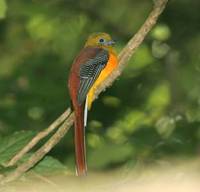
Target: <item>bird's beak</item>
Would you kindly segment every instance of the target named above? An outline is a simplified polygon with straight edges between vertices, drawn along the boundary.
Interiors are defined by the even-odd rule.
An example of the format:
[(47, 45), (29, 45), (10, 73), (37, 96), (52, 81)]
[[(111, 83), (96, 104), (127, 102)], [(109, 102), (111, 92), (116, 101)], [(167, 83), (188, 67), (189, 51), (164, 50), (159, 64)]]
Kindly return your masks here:
[(114, 40), (109, 40), (111, 41), (107, 41), (104, 43), (106, 46), (113, 45), (116, 43)]

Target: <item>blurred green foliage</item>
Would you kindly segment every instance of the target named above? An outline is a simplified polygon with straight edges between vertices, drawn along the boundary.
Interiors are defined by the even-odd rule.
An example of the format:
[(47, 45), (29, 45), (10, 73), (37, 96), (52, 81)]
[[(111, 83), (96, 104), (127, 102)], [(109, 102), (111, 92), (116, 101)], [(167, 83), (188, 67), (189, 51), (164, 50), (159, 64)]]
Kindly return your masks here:
[(5, 0), (0, 0), (0, 17), (1, 19), (5, 17), (7, 8)]
[[(199, 10), (200, 2), (193, 0), (177, 0), (170, 2), (157, 24), (137, 51), (122, 75), (106, 92), (102, 93), (98, 100), (94, 103), (93, 108), (89, 114), (89, 124), (86, 130), (87, 144), (87, 154), (90, 168), (94, 170), (108, 170), (127, 165), (133, 167), (138, 163), (158, 162), (163, 159), (173, 158), (194, 157), (198, 155), (200, 147), (200, 33), (200, 17)], [(30, 1), (24, 0), (0, 0), (0, 140), (0, 162), (2, 163), (25, 144), (35, 133), (45, 128), (69, 106), (70, 102), (66, 83), (72, 61), (83, 45), (85, 40), (90, 33), (98, 31), (104, 31), (110, 33), (117, 42), (116, 48), (118, 53), (143, 22), (152, 8), (152, 1), (142, 0), (127, 0), (123, 1), (105, 0), (100, 1), (90, 0), (75, 1), (69, 0)], [(55, 164), (59, 167), (64, 165), (73, 170), (74, 162), (73, 134), (71, 129), (61, 142), (48, 154), (55, 159), (46, 162), (46, 166)], [(15, 133), (24, 130), (23, 134)], [(11, 145), (15, 148), (8, 149)]]
[[(19, 131), (9, 135), (2, 138), (1, 137), (0, 146), (0, 173), (6, 174), (6, 173), (11, 171), (15, 169), (16, 167), (17, 166), (10, 167), (6, 167), (4, 166), (5, 162), (7, 162), (21, 149), (28, 143), (35, 134), (33, 131)], [(35, 171), (39, 173), (49, 173), (57, 171), (62, 172), (67, 171), (66, 166), (65, 166), (55, 158), (48, 156), (46, 156), (43, 160), (38, 163), (34, 168), (34, 172)], [(20, 160), (17, 164), (19, 164), (27, 160), (33, 153), (28, 153), (21, 159)]]

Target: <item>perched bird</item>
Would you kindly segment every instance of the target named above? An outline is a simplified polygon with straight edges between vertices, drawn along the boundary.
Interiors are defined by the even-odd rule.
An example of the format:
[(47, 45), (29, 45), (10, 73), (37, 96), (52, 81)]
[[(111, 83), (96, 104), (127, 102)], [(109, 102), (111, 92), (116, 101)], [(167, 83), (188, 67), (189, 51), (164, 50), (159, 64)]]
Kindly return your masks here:
[(106, 33), (95, 33), (90, 35), (86, 42), (84, 47), (75, 59), (72, 65), (69, 77), (68, 84), (72, 105), (72, 107), (75, 113), (75, 129), (74, 133), (75, 147), (76, 169), (77, 175), (85, 175), (87, 171), (85, 141), (85, 129), (87, 121), (87, 113), (91, 106), (94, 99), (94, 93), (99, 84), (105, 80), (109, 75), (117, 66), (118, 63), (116, 54), (113, 47), (115, 43), (112, 39), (110, 35)]

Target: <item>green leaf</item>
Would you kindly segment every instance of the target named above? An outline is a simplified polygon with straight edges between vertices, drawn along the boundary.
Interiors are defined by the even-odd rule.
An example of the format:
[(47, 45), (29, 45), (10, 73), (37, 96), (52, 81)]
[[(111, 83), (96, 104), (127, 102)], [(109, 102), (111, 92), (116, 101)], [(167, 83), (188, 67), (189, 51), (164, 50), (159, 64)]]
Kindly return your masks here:
[(49, 172), (53, 172), (57, 171), (61, 172), (62, 171), (66, 171), (67, 169), (67, 167), (63, 165), (60, 161), (52, 157), (48, 156), (47, 156), (39, 162), (34, 168), (33, 170), (39, 173)]
[[(32, 139), (35, 134), (33, 131), (20, 131), (8, 136), (1, 139), (0, 142), (0, 171), (1, 173), (10, 172), (8, 171), (13, 170), (14, 167), (10, 168), (9, 169), (4, 167), (3, 164), (9, 160), (11, 158), (21, 149)], [(66, 171), (66, 167), (60, 162), (56, 159), (52, 157), (48, 156), (45, 156), (33, 169), (33, 170), (39, 173), (47, 172), (60, 171)], [(18, 162), (21, 163), (22, 163), (26, 161), (34, 153), (28, 153)]]
[(163, 41), (164, 41), (170, 38), (171, 34), (170, 28), (166, 25), (165, 24), (161, 24), (159, 25), (158, 25), (153, 29), (151, 33), (152, 37), (158, 40)]
[(163, 116), (156, 122), (156, 126), (155, 126), (157, 130), (157, 131), (162, 137), (167, 138), (170, 136), (176, 127), (176, 123), (175, 119), (168, 116)]
[(170, 90), (169, 83), (167, 82), (160, 82), (152, 91), (148, 99), (147, 104), (147, 109), (158, 110), (158, 111), (163, 109), (169, 105), (171, 97), (170, 99)]
[[(36, 171), (36, 172), (41, 174), (42, 173), (46, 173), (58, 171), (60, 172), (62, 171), (66, 171), (67, 169), (68, 168), (64, 165), (58, 160), (50, 156), (45, 156), (39, 163), (34, 166), (32, 170)], [(29, 153), (25, 155), (20, 161), (20, 163), (26, 162), (34, 153)]]
[(5, 1), (6, 0), (0, 0), (0, 19), (5, 18), (7, 9), (7, 5)]
[(34, 135), (35, 133), (32, 131), (19, 131), (21, 132), (16, 132), (13, 134), (3, 138), (0, 141), (0, 165), (1, 165), (7, 161), (12, 157), (21, 149), (27, 144)]

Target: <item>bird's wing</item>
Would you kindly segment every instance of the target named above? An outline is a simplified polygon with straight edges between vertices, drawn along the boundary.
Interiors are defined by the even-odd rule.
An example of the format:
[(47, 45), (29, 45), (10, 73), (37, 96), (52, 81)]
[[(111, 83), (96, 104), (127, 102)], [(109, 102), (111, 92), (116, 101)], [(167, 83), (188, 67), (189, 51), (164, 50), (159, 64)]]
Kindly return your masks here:
[(107, 50), (101, 49), (97, 53), (93, 58), (87, 59), (89, 60), (81, 65), (79, 74), (80, 78), (80, 84), (78, 92), (78, 102), (80, 105), (85, 101), (87, 94), (97, 78), (100, 74), (102, 70), (106, 65), (109, 59), (109, 54)]

